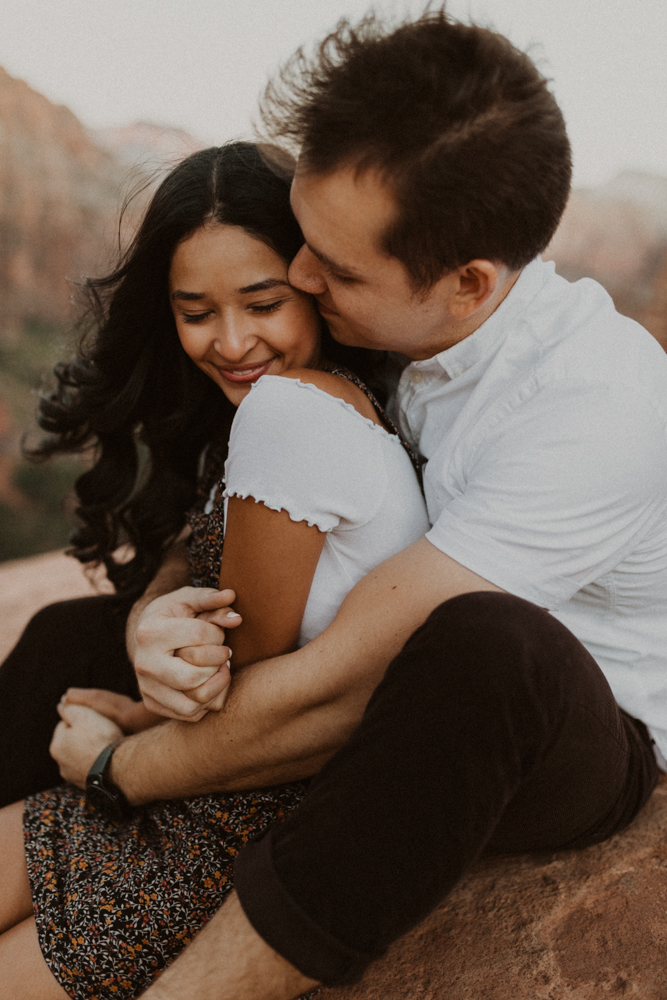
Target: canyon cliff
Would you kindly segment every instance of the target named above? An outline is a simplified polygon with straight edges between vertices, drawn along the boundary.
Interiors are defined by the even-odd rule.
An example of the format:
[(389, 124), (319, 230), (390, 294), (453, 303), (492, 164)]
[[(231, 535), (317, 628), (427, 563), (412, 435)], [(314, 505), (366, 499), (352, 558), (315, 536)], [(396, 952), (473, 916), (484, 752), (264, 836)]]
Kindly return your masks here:
[(117, 214), (128, 170), (110, 152), (94, 142), (82, 124), (66, 107), (55, 105), (27, 85), (0, 69), (0, 336), (11, 339), (20, 336), (27, 319), (60, 324), (69, 320), (72, 289), (67, 279), (80, 280), (83, 275), (97, 273), (109, 258), (109, 247), (113, 247)]

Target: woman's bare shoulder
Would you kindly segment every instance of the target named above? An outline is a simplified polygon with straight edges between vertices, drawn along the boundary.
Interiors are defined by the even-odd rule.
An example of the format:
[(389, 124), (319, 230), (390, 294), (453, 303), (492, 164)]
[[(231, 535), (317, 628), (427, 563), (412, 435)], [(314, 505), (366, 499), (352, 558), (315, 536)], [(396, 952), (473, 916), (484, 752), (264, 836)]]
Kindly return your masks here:
[(283, 372), (280, 377), (289, 378), (313, 385), (321, 390), (350, 404), (363, 416), (378, 424), (382, 423), (372, 403), (361, 389), (344, 377), (328, 372), (316, 369), (298, 368)]

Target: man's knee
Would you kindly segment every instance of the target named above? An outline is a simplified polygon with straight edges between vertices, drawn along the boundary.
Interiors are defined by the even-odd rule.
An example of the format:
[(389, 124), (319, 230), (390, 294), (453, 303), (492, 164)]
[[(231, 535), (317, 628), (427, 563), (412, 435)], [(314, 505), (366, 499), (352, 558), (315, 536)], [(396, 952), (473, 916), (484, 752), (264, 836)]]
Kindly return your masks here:
[(595, 683), (605, 683), (595, 662), (571, 632), (544, 609), (510, 594), (485, 591), (459, 595), (439, 605), (408, 641), (399, 659), (408, 658), (414, 679), (423, 672), (432, 676), (422, 678), (431, 685), (451, 687), (459, 682), (469, 688), (478, 688), (491, 698), (494, 690), (500, 693), (517, 690), (517, 686), (529, 684), (536, 696), (554, 697), (557, 691), (567, 686), (569, 675), (596, 677)]
[(510, 594), (492, 591), (478, 591), (459, 595), (444, 602), (433, 611), (422, 627), (447, 636), (465, 634), (467, 640), (477, 642), (500, 636), (513, 643), (523, 642), (526, 637), (559, 631), (568, 632), (547, 611), (530, 602)]

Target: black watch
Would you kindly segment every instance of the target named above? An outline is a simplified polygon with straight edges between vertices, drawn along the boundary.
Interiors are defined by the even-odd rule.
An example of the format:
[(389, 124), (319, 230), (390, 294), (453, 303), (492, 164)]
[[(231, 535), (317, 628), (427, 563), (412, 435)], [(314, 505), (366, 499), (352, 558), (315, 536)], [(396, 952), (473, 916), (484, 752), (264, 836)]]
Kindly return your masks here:
[(130, 816), (131, 808), (122, 791), (112, 783), (108, 774), (113, 753), (119, 743), (112, 743), (101, 752), (90, 769), (86, 781), (86, 799), (96, 809), (118, 818)]

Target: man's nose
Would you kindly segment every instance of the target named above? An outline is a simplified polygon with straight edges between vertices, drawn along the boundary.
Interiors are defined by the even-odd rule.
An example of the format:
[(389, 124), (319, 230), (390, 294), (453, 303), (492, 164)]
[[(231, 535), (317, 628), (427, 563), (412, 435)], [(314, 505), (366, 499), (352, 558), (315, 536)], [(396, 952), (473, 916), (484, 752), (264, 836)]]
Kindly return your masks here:
[(326, 292), (328, 288), (324, 275), (323, 265), (305, 243), (291, 262), (288, 273), (288, 279), (291, 285), (308, 293), (316, 295)]

